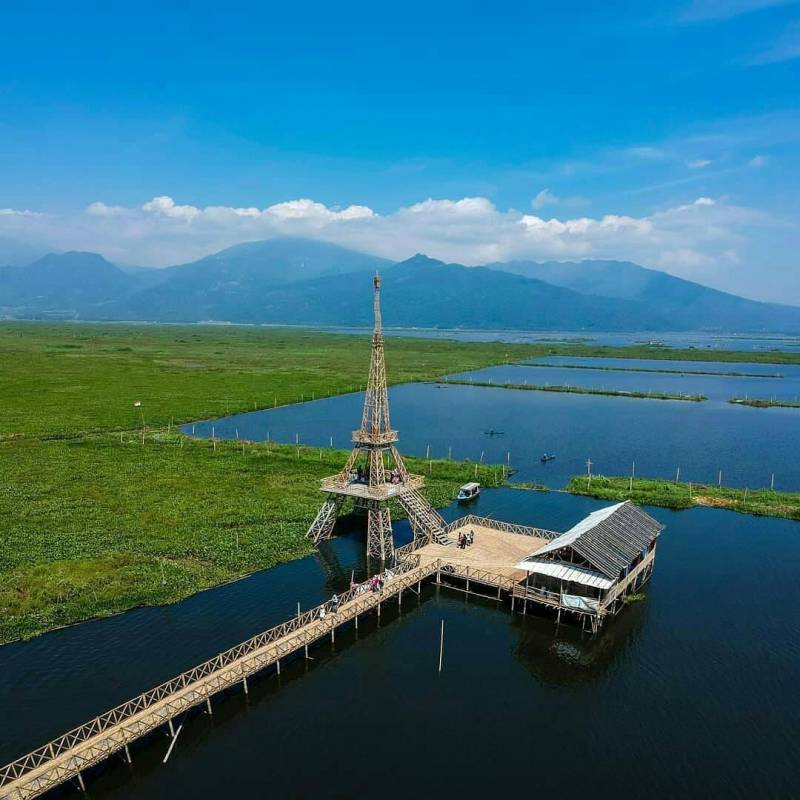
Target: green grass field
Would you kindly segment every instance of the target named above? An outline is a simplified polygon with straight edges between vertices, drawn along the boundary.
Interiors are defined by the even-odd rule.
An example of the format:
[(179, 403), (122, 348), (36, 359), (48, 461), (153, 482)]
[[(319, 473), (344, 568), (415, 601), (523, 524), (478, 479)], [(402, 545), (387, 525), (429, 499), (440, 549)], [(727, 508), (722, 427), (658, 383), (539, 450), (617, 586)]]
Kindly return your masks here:
[[(168, 429), (173, 423), (348, 391), (365, 379), (369, 357), (369, 339), (286, 330), (234, 328), (14, 324), (0, 324), (0, 481), (0, 642), (31, 636), (55, 627), (141, 605), (176, 601), (197, 591), (311, 552), (304, 534), (320, 503), (319, 478), (339, 471), (346, 457), (344, 452), (309, 450), (271, 444), (241, 445), (190, 439)], [(506, 354), (527, 353), (526, 347), (392, 339), (387, 346), (387, 363), (392, 380), (423, 380), (453, 369), (469, 369), (504, 361)], [(434, 461), (427, 494), (438, 505), (449, 503), (458, 485), (474, 476), (474, 466)], [(479, 479), (488, 486), (497, 480), (491, 467), (480, 467)], [(141, 443), (142, 411), (147, 431), (144, 447)], [(423, 471), (425, 465), (410, 460), (410, 467)]]
[(631, 500), (638, 504), (680, 509), (702, 506), (721, 508), (759, 516), (772, 516), (800, 520), (800, 493), (779, 492), (768, 489), (744, 489), (657, 479), (633, 478), (618, 476), (592, 476), (591, 482), (586, 475), (573, 477), (566, 487), (568, 492), (614, 501)]

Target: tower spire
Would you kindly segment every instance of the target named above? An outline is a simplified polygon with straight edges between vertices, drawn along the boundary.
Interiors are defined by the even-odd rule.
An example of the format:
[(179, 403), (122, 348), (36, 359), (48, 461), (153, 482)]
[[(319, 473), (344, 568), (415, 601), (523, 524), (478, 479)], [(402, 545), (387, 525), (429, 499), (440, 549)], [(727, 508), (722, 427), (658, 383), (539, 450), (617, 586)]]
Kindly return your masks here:
[(381, 277), (376, 273), (373, 280), (374, 333), (373, 331), (370, 367), (362, 415), (361, 427), (353, 436), (353, 442), (365, 444), (386, 444), (397, 440), (396, 432), (391, 431), (384, 354), (380, 300)]

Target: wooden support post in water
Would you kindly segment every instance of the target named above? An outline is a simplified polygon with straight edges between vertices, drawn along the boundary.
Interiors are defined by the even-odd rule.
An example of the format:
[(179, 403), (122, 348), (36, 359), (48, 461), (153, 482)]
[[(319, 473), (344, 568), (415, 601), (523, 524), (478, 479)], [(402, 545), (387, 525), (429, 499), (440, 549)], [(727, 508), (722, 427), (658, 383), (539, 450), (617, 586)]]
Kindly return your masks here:
[(440, 637), (439, 660), (438, 668), (438, 672), (441, 673), (442, 669), (443, 659), (443, 650), (444, 628), (444, 622), (443, 618), (441, 622)]
[(86, 793), (86, 789), (82, 776), (81, 772), (77, 772), (77, 777), (80, 788), (82, 792)]
[(211, 704), (210, 697), (206, 697), (206, 702), (207, 712), (209, 716), (213, 716), (213, 713)]
[(243, 676), (243, 686), (245, 695), (249, 695), (249, 689), (248, 685), (247, 678), (246, 676)]
[(132, 758), (130, 752), (128, 743), (125, 743), (124, 747), (124, 751), (126, 756), (127, 763), (130, 764), (132, 763)]
[(170, 733), (170, 734), (173, 738), (175, 734), (173, 722), (172, 718), (171, 717), (168, 721), (168, 725)]
[(166, 764), (170, 756), (174, 746), (181, 731), (183, 726), (183, 723), (180, 724), (172, 739), (167, 752), (161, 764)]
[(276, 662), (276, 667), (277, 673), (280, 677), (281, 671), (280, 659), (277, 659)]

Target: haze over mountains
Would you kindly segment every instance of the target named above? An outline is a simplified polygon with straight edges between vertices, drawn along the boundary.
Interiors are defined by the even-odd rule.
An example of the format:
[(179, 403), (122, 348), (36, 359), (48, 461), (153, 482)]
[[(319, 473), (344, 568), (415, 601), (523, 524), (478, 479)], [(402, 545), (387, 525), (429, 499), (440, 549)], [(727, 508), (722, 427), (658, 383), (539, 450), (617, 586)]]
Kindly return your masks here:
[(375, 256), (308, 239), (275, 239), (241, 244), (188, 264), (161, 269), (119, 268), (95, 253), (50, 254), (25, 267), (0, 267), (0, 316), (15, 318), (60, 318), (94, 320), (135, 320), (159, 322), (228, 322), (320, 325), (367, 325), (371, 323), (370, 283), (366, 276), (380, 269), (385, 286), (384, 321), (387, 326), (548, 330), (658, 331), (699, 330), (800, 333), (800, 308), (752, 301), (627, 262), (607, 261), (555, 262), (509, 261), (478, 267), (448, 264), (420, 255), (396, 264)]

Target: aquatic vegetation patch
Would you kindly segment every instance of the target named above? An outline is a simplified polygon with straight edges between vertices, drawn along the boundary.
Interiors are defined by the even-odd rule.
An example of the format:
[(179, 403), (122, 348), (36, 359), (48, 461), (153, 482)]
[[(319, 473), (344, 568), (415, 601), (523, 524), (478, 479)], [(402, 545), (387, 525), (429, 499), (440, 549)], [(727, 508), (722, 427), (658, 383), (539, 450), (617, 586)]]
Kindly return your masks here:
[(571, 493), (615, 501), (631, 500), (637, 504), (659, 506), (676, 509), (683, 509), (699, 506), (715, 507), (760, 516), (771, 516), (800, 520), (800, 493), (775, 491), (769, 488), (741, 488), (657, 479), (594, 475), (590, 478), (586, 475), (573, 477), (565, 488)]

